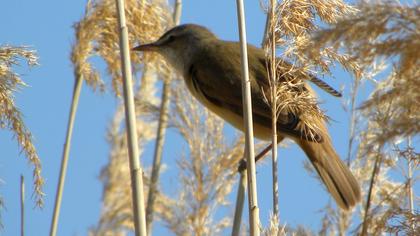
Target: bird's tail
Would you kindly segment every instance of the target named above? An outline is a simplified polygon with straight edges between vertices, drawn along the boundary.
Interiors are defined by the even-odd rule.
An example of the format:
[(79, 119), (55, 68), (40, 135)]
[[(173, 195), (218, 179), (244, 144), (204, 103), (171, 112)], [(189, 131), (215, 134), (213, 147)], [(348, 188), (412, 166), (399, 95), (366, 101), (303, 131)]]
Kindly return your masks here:
[(356, 204), (361, 199), (359, 184), (347, 166), (342, 161), (337, 154), (334, 149), (329, 138), (327, 136), (322, 143), (312, 142), (304, 140), (297, 140), (298, 144), (304, 151), (309, 158), (326, 187), (339, 206), (343, 209), (348, 210)]

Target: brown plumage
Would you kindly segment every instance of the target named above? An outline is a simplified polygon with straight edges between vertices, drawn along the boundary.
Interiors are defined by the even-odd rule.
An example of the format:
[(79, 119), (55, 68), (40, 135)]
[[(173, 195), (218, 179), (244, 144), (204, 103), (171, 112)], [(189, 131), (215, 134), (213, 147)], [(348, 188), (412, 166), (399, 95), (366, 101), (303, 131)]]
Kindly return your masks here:
[(333, 147), (325, 124), (322, 120), (317, 119), (312, 121), (318, 123), (317, 126), (324, 130), (321, 131), (324, 135), (322, 143), (310, 142), (303, 140), (294, 140), (304, 151), (330, 193), (338, 204), (343, 209), (348, 210), (360, 200), (360, 188), (357, 181), (349, 169), (340, 158)]
[[(244, 130), (242, 114), (241, 66), (240, 48), (238, 43), (219, 40), (215, 35), (203, 27), (195, 25), (181, 25), (170, 30), (154, 43), (138, 46), (133, 50), (148, 51), (156, 51), (162, 55), (183, 75), (188, 88), (195, 98), (213, 112), (240, 130)], [(340, 207), (344, 209), (348, 209), (355, 205), (360, 199), (360, 191), (358, 183), (346, 165), (340, 160), (331, 143), (325, 123), (322, 119), (317, 116), (306, 118), (316, 130), (304, 126), (300, 115), (282, 111), (278, 116), (277, 127), (280, 141), (285, 137), (291, 138), (303, 149), (329, 191)], [(253, 46), (248, 45), (249, 74), (251, 85), (254, 133), (257, 138), (265, 140), (271, 140), (271, 109), (264, 94), (269, 94), (268, 78), (264, 51)], [(334, 95), (340, 94), (322, 81), (313, 77), (312, 81)], [(295, 88), (300, 93), (311, 93), (315, 96), (308, 84)], [(310, 129), (312, 136), (303, 131), (302, 127)], [(284, 76), (279, 78), (280, 82), (290, 79)], [(284, 61), (283, 67), (291, 66)]]

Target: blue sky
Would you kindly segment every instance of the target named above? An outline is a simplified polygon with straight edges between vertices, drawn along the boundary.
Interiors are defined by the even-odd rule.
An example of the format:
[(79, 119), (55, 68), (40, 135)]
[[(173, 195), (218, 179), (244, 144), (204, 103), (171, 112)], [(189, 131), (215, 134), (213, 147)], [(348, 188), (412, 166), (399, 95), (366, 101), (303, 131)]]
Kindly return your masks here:
[[(74, 40), (72, 25), (82, 17), (86, 1), (77, 0), (69, 1), (31, 1), (15, 0), (1, 2), (0, 24), (2, 31), (0, 44), (21, 45), (29, 45), (38, 51), (41, 65), (32, 69), (16, 68), (28, 86), (16, 94), (16, 102), (23, 114), (26, 125), (32, 131), (37, 149), (43, 165), (43, 175), (46, 179), (45, 188), (45, 206), (42, 210), (34, 209), (30, 196), (32, 192), (32, 167), (27, 163), (11, 133), (5, 130), (0, 130), (0, 192), (5, 201), (6, 209), (2, 213), (4, 228), (0, 235), (19, 235), (19, 180), (21, 174), (25, 176), (27, 189), (26, 228), (28, 235), (48, 235), (52, 213), (70, 102), (74, 81), (71, 63), (69, 59), (70, 47)], [(105, 139), (106, 127), (113, 115), (117, 102), (111, 95), (94, 93), (84, 85), (77, 115), (59, 224), (58, 235), (86, 235), (88, 228), (97, 223), (100, 214), (102, 185), (98, 178), (101, 169), (107, 162), (108, 146)], [(280, 215), (282, 222), (294, 226), (301, 224), (315, 229), (319, 227), (321, 215), (319, 211), (330, 199), (318, 182), (309, 176), (301, 164), (307, 157), (293, 144), (291, 148), (279, 150)], [(235, 1), (214, 0), (212, 1), (184, 1), (181, 22), (201, 24), (209, 28), (223, 39), (238, 40)], [(349, 120), (341, 105), (343, 101), (320, 92), (320, 97), (324, 102), (323, 107), (332, 119), (330, 130), (335, 147), (342, 158), (346, 156)], [(257, 170), (261, 221), (266, 226), (271, 206), (271, 166), (267, 164), (259, 164)], [(246, 1), (247, 36), (250, 43), (259, 46), (262, 36), (265, 18), (258, 1)], [(338, 69), (335, 73), (336, 79), (332, 79), (328, 82), (338, 89), (343, 84), (348, 84), (349, 76)], [(151, 161), (150, 150), (142, 157), (147, 166)], [(155, 232), (167, 232), (159, 225), (155, 225)], [(177, 141), (169, 139), (168, 143)]]

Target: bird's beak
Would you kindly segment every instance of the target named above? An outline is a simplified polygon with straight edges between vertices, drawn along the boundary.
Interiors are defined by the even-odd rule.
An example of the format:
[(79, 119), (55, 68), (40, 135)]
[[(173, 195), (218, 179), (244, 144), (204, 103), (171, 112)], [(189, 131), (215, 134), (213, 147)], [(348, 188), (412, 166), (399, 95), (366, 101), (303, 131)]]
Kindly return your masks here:
[(130, 50), (137, 51), (157, 51), (158, 47), (159, 46), (155, 43), (151, 43), (147, 44), (143, 44), (135, 47)]

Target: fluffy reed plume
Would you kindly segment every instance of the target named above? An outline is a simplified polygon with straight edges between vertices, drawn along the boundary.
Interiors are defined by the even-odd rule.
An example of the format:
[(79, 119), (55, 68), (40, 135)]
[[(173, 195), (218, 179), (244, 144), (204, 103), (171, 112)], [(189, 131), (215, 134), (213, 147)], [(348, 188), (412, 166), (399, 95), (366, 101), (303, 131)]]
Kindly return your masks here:
[(172, 111), (173, 117), (172, 122), (187, 144), (188, 150), (177, 163), (180, 169), (179, 189), (178, 196), (169, 202), (163, 202), (166, 211), (158, 214), (170, 230), (177, 235), (220, 235), (223, 229), (230, 225), (230, 217), (225, 217), (217, 221), (214, 216), (220, 208), (227, 205), (227, 195), (231, 192), (235, 179), (237, 166), (243, 155), (243, 148), (244, 142), (242, 138), (237, 138), (228, 145), (223, 134), (223, 122), (205, 109), (189, 96), (185, 96), (187, 92), (183, 81), (175, 81), (172, 87)]
[[(395, 152), (395, 145), (400, 140), (418, 135), (420, 119), (419, 106), (420, 98), (418, 92), (420, 88), (418, 83), (420, 63), (418, 59), (420, 55), (420, 11), (418, 5), (403, 5), (393, 0), (383, 2), (361, 2), (358, 6), (358, 12), (333, 24), (328, 28), (319, 32), (310, 46), (310, 56), (320, 57), (319, 51), (325, 48), (332, 48), (348, 53), (347, 58), (357, 66), (357, 71), (350, 70), (356, 78), (354, 87), (358, 87), (359, 79), (368, 79), (374, 82), (376, 87), (370, 96), (353, 115), (358, 116), (363, 116), (367, 122), (359, 122), (356, 130), (363, 130), (359, 133), (356, 159), (352, 164), (356, 176), (362, 185), (364, 194), (366, 199), (361, 210), (361, 225), (353, 231), (366, 235), (375, 235), (385, 232), (395, 233), (399, 230), (409, 235), (416, 235), (418, 227), (418, 214), (414, 210), (410, 211), (401, 200), (407, 198), (406, 186), (410, 187), (414, 184), (415, 176), (411, 177), (410, 184), (393, 181), (389, 177), (389, 171), (398, 167), (405, 158), (400, 152)], [(333, 228), (341, 234), (348, 232), (351, 225), (351, 216), (331, 210), (327, 214), (335, 216), (333, 222), (325, 225), (324, 229)], [(413, 161), (413, 171), (418, 170), (418, 161)], [(395, 218), (405, 219), (396, 223)]]
[[(301, 68), (298, 73), (308, 74), (310, 72), (316, 74), (318, 70), (321, 75), (331, 75), (331, 68), (336, 61), (341, 64), (344, 68), (359, 75), (359, 69), (357, 63), (350, 59), (348, 54), (341, 52), (335, 48), (331, 47), (319, 48), (314, 49), (314, 54), (308, 57), (307, 50), (313, 44), (313, 33), (320, 28), (320, 24), (334, 24), (344, 17), (353, 14), (358, 11), (353, 7), (340, 0), (335, 0), (321, 1), (315, 0), (311, 1), (303, 0), (287, 0), (282, 2), (278, 6), (279, 13), (278, 14), (279, 21), (278, 22), (277, 36), (278, 44), (283, 46), (284, 50), (283, 54), (288, 58), (292, 58), (294, 67)], [(316, 21), (316, 17), (319, 17), (320, 21)], [(323, 86), (319, 86), (324, 89)]]
[(20, 60), (25, 60), (30, 67), (38, 65), (38, 58), (35, 51), (31, 50), (27, 47), (16, 47), (4, 45), (5, 46), (0, 46), (0, 128), (5, 128), (13, 132), (17, 140), (18, 144), (22, 149), (26, 157), (33, 167), (33, 175), (34, 197), (37, 206), (42, 207), (44, 194), (42, 190), (44, 182), (44, 180), (41, 175), (41, 163), (32, 140), (31, 132), (27, 129), (24, 123), (20, 112), (14, 101), (14, 93), (26, 85), (19, 75), (13, 71), (13, 66), (20, 65)]
[[(124, 122), (124, 108), (121, 104), (117, 110), (108, 131), (108, 140), (110, 147), (109, 163), (102, 170), (100, 177), (104, 184), (103, 197), (103, 207), (98, 225), (91, 229), (91, 235), (114, 235), (118, 234), (123, 235), (128, 232), (134, 231), (132, 204), (131, 196), (130, 173), (127, 156), (128, 156), (127, 141), (124, 128), (121, 126)], [(138, 120), (137, 124), (139, 129), (138, 136), (140, 154), (144, 151), (143, 147), (146, 142), (154, 138), (154, 130), (155, 126), (144, 120)], [(143, 118), (149, 111), (143, 109), (137, 109)]]
[(310, 46), (315, 52), (317, 48), (331, 47), (346, 51), (351, 59), (359, 65), (359, 71), (368, 74), (374, 68), (370, 67), (379, 59), (386, 60), (392, 71), (386, 79), (378, 82), (376, 90), (362, 106), (365, 112), (375, 112), (376, 108), (392, 104), (391, 112), (396, 119), (391, 119), (387, 125), (387, 133), (384, 133), (382, 142), (390, 140), (399, 136), (409, 136), (417, 134), (420, 130), (420, 117), (419, 106), (420, 96), (418, 92), (420, 88), (418, 81), (420, 74), (420, 49), (420, 10), (418, 5), (404, 6), (392, 0), (380, 3), (363, 3), (359, 5), (359, 12), (352, 17), (339, 22), (330, 28), (320, 32), (315, 39), (315, 44)]
[[(89, 61), (89, 57), (98, 56), (104, 60), (107, 66), (107, 72), (112, 78), (112, 88), (116, 95), (120, 95), (121, 91), (121, 70), (119, 45), (118, 26), (117, 18), (115, 17), (116, 11), (115, 1), (109, 0), (93, 0), (88, 2), (85, 13), (84, 18), (75, 25), (76, 37), (76, 42), (72, 49), (71, 60), (75, 67), (75, 73), (78, 78), (81, 74), (89, 86), (95, 89), (99, 88), (102, 92), (105, 88), (105, 83), (99, 76), (99, 74)], [(146, 1), (126, 0), (126, 16), (130, 45), (134, 45), (140, 43), (148, 42), (157, 38), (162, 34), (167, 26), (171, 25), (172, 19), (167, 1), (163, 0), (151, 1)], [(150, 55), (143, 57), (139, 54), (132, 54), (131, 59), (133, 65), (139, 65), (146, 61), (150, 62), (160, 60), (160, 57)], [(134, 72), (138, 72), (140, 68), (136, 66)], [(165, 65), (165, 63), (157, 63), (156, 65), (160, 64)]]
[[(389, 176), (390, 171), (395, 168), (400, 158), (399, 154), (393, 150), (393, 146), (375, 143), (375, 139), (382, 135), (383, 128), (375, 119), (368, 122), (367, 128), (361, 133), (360, 142), (358, 146), (358, 151), (356, 159), (352, 163), (354, 172), (362, 186), (365, 198), (364, 206), (359, 209), (359, 214), (361, 225), (352, 230), (351, 232), (361, 232), (363, 227), (367, 228), (363, 235), (377, 235), (386, 232), (390, 232), (387, 225), (392, 222), (391, 216), (398, 215), (408, 209), (401, 200), (406, 198), (406, 183), (399, 182), (391, 179)], [(336, 213), (339, 216), (335, 218), (342, 224), (339, 232), (345, 233), (351, 226), (350, 218), (348, 216), (345, 220), (338, 218), (343, 216)], [(381, 115), (387, 114), (386, 109)], [(357, 226), (357, 221), (352, 225)]]

